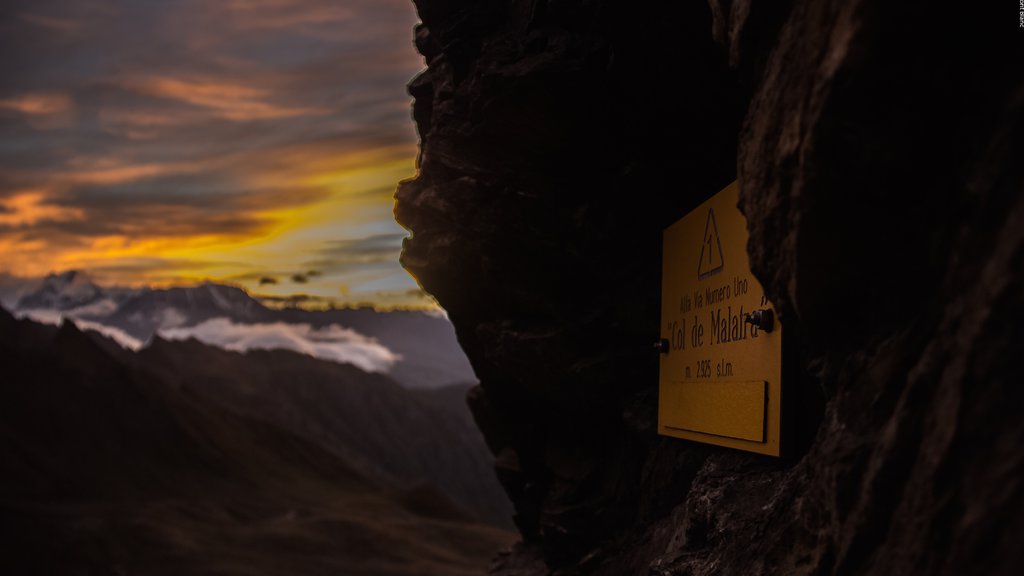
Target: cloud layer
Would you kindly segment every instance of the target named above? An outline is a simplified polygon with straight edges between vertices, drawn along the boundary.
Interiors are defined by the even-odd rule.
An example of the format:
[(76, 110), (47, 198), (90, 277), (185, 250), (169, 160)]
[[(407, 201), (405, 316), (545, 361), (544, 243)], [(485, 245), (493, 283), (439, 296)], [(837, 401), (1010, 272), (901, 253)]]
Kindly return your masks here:
[[(238, 352), (281, 349), (302, 353), (322, 360), (353, 365), (368, 372), (387, 372), (401, 357), (374, 339), (337, 324), (315, 329), (310, 324), (268, 323), (247, 324), (234, 322), (226, 318), (215, 318), (190, 327), (165, 328), (158, 331), (159, 336), (167, 340), (185, 340), (194, 338), (208, 345)], [(71, 321), (82, 330), (97, 332), (111, 339), (124, 348), (135, 351), (144, 347), (146, 343), (130, 335), (123, 330), (97, 322), (76, 317), (76, 311), (64, 312), (53, 310), (25, 310), (16, 312), (17, 316), (45, 324), (58, 325), (65, 321)], [(174, 325), (171, 320), (166, 325)]]
[(411, 42), (416, 15), (409, 0), (168, 0), (163, 2), (51, 0), (8, 0), (0, 12), (0, 122), (0, 272), (34, 277), (55, 270), (85, 267), (106, 280), (130, 284), (234, 279), (254, 289), (262, 276), (280, 279), (268, 292), (281, 297), (296, 289), (286, 279), (317, 269), (324, 273), (303, 285), (302, 291), (322, 298), (355, 301), (384, 299), (416, 287), (398, 266), (393, 240), (384, 252), (355, 254), (347, 248), (401, 234), (391, 215), (392, 195), (398, 180), (413, 175), (416, 139), (404, 86), (423, 65)]
[(16, 312), (17, 317), (26, 318), (44, 324), (59, 325), (65, 321), (72, 321), (80, 330), (97, 332), (111, 339), (125, 349), (136, 351), (142, 348), (144, 343), (118, 328), (91, 321), (75, 318), (71, 315), (54, 310), (27, 310)]
[(316, 329), (307, 324), (268, 323), (264, 324), (237, 324), (226, 318), (215, 318), (195, 326), (161, 330), (158, 335), (169, 340), (181, 340), (193, 338), (210, 345), (241, 352), (257, 349), (281, 349), (290, 350), (326, 360), (351, 364), (370, 372), (386, 372), (400, 357), (375, 340), (352, 330), (335, 325)]

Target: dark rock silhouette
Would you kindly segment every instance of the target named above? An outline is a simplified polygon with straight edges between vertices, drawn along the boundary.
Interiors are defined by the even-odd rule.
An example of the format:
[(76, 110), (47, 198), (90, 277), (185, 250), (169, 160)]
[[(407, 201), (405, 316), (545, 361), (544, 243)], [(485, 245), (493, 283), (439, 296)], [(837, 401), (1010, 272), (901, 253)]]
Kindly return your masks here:
[[(745, 574), (1017, 574), (1024, 562), (1024, 418), (1024, 396), (1013, 360), (1024, 351), (1024, 196), (1022, 192), (1022, 70), (980, 11), (954, 11), (920, 3), (895, 5), (876, 0), (761, 3), (737, 0), (649, 5), (611, 1), (498, 1), (416, 0), (422, 22), (414, 38), (429, 68), (409, 84), (421, 140), (420, 174), (397, 190), (396, 217), (413, 232), (401, 261), (446, 308), (481, 382), (469, 402), (496, 458), (497, 472), (515, 503), (524, 544), (502, 558), (494, 574)], [(773, 460), (655, 436), (657, 362), (649, 344), (659, 337), (660, 231), (736, 177), (741, 187), (740, 207), (749, 220), (751, 262), (788, 330), (800, 334), (797, 415), (787, 423), (797, 434), (789, 459)], [(934, 37), (928, 30), (957, 30), (956, 37)]]

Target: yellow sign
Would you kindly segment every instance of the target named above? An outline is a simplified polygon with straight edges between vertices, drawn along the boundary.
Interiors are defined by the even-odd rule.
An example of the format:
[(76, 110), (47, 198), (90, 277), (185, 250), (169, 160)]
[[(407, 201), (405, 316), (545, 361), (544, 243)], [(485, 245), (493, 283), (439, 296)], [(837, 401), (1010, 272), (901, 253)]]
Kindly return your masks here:
[(659, 434), (775, 456), (780, 455), (781, 386), (782, 372), (782, 328), (757, 279), (751, 274), (746, 247), (748, 238), (745, 218), (737, 208), (738, 185), (734, 182), (667, 229), (664, 234), (662, 302), (662, 350), (659, 387)]

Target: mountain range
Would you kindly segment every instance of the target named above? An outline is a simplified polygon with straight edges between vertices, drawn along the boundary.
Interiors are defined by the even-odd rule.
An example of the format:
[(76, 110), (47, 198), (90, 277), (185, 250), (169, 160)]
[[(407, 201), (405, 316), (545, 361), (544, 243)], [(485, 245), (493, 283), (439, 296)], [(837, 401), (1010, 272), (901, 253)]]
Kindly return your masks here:
[(238, 287), (211, 283), (171, 288), (131, 288), (98, 286), (84, 272), (73, 270), (50, 275), (17, 291), (9, 287), (5, 293), (16, 315), (57, 323), (62, 318), (72, 318), (117, 339), (124, 345), (140, 347), (162, 332), (178, 340), (193, 336), (208, 343), (236, 350), (284, 347), (332, 360), (355, 363), (365, 369), (385, 372), (407, 388), (436, 388), (458, 383), (475, 382), (475, 375), (459, 345), (452, 325), (439, 313), (414, 310), (379, 311), (369, 307), (310, 310), (294, 307), (277, 308), (267, 306)]
[(136, 353), (99, 333), (82, 331), (70, 320), (55, 327), (17, 318), (0, 308), (0, 397), (0, 448), (0, 537), (6, 568), (21, 574), (385, 574), (480, 574), (493, 552), (514, 538), (497, 523), (508, 523), (508, 504), (493, 478), (487, 452), (466, 411), (453, 409), (467, 386), (410, 391), (387, 376), (285, 350), (228, 351), (191, 339), (172, 341), (157, 336)]

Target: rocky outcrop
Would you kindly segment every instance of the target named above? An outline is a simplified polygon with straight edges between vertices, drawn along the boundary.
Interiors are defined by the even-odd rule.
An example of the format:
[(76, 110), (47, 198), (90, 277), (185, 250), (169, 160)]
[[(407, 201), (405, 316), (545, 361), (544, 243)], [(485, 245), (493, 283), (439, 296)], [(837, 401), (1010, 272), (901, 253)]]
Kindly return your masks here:
[[(1024, 452), (1024, 390), (1012, 361), (1024, 349), (1024, 183), (1017, 155), (1022, 147), (1022, 75), (980, 15), (944, 11), (921, 3), (894, 5), (880, 0), (645, 4), (592, 0), (416, 0), (421, 19), (415, 40), (429, 67), (410, 84), (421, 141), (419, 175), (399, 188), (395, 216), (412, 231), (402, 262), (447, 309), (482, 384), (468, 398), (496, 459), (496, 471), (514, 502), (524, 543), (495, 561), (494, 574), (1008, 574), (1024, 561)], [(775, 460), (658, 437), (654, 432), (658, 359), (649, 346), (659, 335), (660, 231), (735, 177), (741, 185), (740, 207), (749, 219), (751, 263), (788, 328), (800, 334), (796, 451), (787, 459)], [(958, 36), (932, 37), (928, 31), (956, 29)]]

